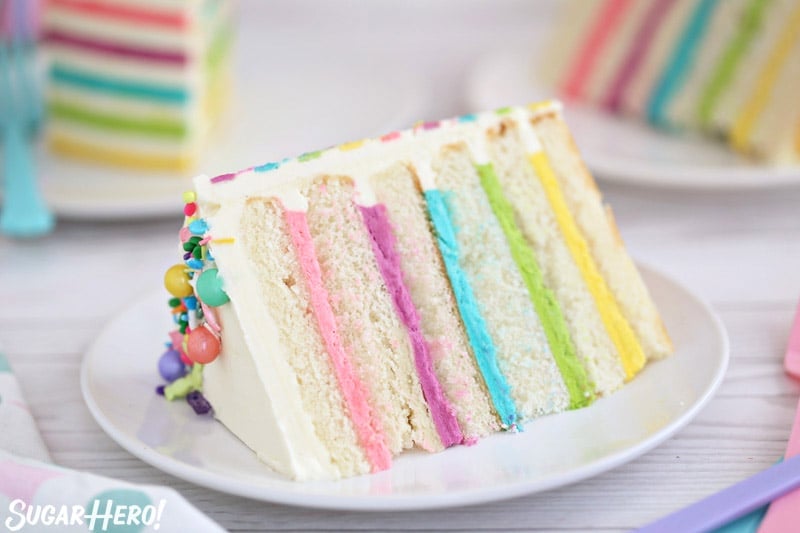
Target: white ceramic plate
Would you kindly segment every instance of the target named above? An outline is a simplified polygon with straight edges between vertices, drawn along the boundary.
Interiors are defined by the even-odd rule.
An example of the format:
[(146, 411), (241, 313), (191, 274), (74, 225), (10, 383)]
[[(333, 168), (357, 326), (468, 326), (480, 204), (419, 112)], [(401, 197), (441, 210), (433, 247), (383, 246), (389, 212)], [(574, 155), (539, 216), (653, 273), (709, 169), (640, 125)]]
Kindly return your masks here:
[(632, 460), (658, 445), (688, 423), (709, 401), (723, 378), (729, 355), (727, 335), (721, 323), (708, 306), (672, 280), (648, 268), (641, 269), (675, 343), (676, 353), (667, 359), (648, 366), (641, 375), (617, 393), (584, 409), (528, 422), (523, 433), (494, 435), (471, 447), (459, 446), (438, 454), (408, 453), (398, 458), (390, 471), (334, 482), (297, 483), (282, 477), (257, 460), (250, 450), (210, 416), (197, 416), (184, 401), (168, 402), (153, 392), (159, 378), (155, 367), (170, 325), (165, 293), (156, 293), (133, 304), (106, 327), (84, 359), (80, 386), (89, 409), (102, 428), (126, 450), (154, 466), (183, 479), (224, 492), (262, 500), (309, 507), (357, 510), (402, 510), (436, 508), (487, 502), (555, 488), (597, 475)]
[[(603, 180), (641, 185), (683, 188), (724, 189), (760, 188), (791, 185), (800, 186), (800, 166), (776, 167), (760, 164), (747, 159), (728, 149), (723, 143), (694, 135), (681, 136), (668, 134), (636, 121), (624, 119), (589, 107), (571, 103), (564, 111), (587, 166)], [(475, 64), (466, 86), (468, 103), (476, 110), (485, 109), (552, 98), (554, 90), (536, 83), (535, 60), (532, 55), (516, 52), (500, 52), (484, 57)]]

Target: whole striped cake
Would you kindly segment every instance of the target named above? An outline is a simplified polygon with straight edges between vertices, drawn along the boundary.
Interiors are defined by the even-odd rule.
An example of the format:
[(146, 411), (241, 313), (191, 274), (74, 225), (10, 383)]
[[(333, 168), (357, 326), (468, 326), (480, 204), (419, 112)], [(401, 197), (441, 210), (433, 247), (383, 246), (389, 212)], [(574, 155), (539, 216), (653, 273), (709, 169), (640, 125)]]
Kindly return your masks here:
[(47, 80), (48, 145), (57, 153), (108, 164), (147, 170), (177, 172), (190, 170), (194, 165), (207, 135), (227, 96), (229, 82), (228, 63), (231, 35), (231, 3), (227, 0), (46, 0), (44, 15), (44, 40), (49, 61)]
[(539, 72), (554, 83), (565, 98), (584, 100), (618, 113), (641, 117), (655, 126), (672, 130), (697, 130), (725, 139), (735, 149), (765, 161), (781, 164), (800, 162), (800, 106), (797, 102), (800, 85), (800, 0), (570, 0), (564, 6), (563, 18)]
[(220, 176), (195, 178), (195, 191), (186, 194), (185, 224), (180, 233), (185, 258), (164, 276), (176, 325), (158, 368), (169, 383), (162, 391), (169, 400), (189, 394), (193, 405), (209, 401), (217, 418), (277, 471), (299, 480), (336, 478), (389, 469), (393, 457), (409, 448), (437, 451), (503, 430), (517, 430), (528, 420), (590, 405), (596, 397), (612, 393), (642, 370), (647, 361), (666, 357), (673, 350), (655, 306), (621, 240), (612, 216), (578, 155), (557, 103), (544, 103), (422, 124), (410, 129)]

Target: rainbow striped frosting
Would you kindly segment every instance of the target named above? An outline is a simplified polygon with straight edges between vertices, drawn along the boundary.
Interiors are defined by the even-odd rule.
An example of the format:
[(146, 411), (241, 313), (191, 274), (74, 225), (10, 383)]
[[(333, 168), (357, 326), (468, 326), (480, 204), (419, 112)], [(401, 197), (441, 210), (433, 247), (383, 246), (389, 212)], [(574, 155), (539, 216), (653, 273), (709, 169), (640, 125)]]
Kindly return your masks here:
[(108, 164), (141, 169), (178, 172), (191, 169), (211, 125), (218, 114), (228, 91), (228, 59), (231, 37), (231, 2), (225, 0), (49, 0), (45, 3), (43, 35), (49, 60), (47, 81), (48, 141), (54, 152)]
[(656, 126), (670, 130), (699, 130), (724, 139), (736, 150), (773, 163), (800, 163), (800, 107), (796, 104), (800, 74), (800, 3), (796, 0), (569, 0), (553, 46), (543, 66), (545, 73), (566, 97), (592, 102), (613, 112), (638, 116)]
[(218, 419), (276, 470), (299, 480), (337, 478), (389, 469), (393, 457), (410, 447), (433, 451), (470, 443), (497, 431), (521, 429), (530, 419), (588, 406), (596, 397), (611, 394), (637, 375), (648, 361), (667, 356), (673, 349), (646, 288), (620, 240), (614, 221), (578, 154), (556, 103), (544, 103), (420, 124), (416, 127), (214, 177), (199, 176), (186, 199), (186, 222), (180, 234), (185, 260), (171, 268), (165, 280), (177, 325), (160, 365), (169, 400), (201, 389)]

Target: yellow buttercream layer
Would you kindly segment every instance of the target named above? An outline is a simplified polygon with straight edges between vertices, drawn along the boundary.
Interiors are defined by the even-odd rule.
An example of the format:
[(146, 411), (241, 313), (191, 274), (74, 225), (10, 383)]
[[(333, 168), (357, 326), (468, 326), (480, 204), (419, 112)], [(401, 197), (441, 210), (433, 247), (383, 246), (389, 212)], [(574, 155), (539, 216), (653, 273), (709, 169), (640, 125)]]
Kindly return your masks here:
[(146, 154), (106, 148), (100, 148), (94, 145), (79, 142), (60, 135), (51, 135), (49, 139), (49, 147), (53, 152), (105, 164), (149, 171), (168, 171), (185, 172), (191, 170), (193, 166), (193, 158), (184, 155), (168, 156)]
[(594, 261), (587, 242), (581, 233), (569, 209), (553, 170), (544, 152), (528, 154), (529, 161), (534, 168), (544, 189), (566, 244), (593, 298), (604, 325), (619, 355), (627, 380), (633, 378), (645, 365), (646, 359), (640, 343), (628, 322), (624, 317), (617, 302)]
[(228, 102), (230, 101), (232, 88), (231, 83), (228, 79), (213, 82), (209, 87), (207, 95), (203, 103), (204, 107), (205, 116), (212, 125), (222, 116), (227, 107)]
[(759, 117), (768, 103), (774, 86), (785, 64), (796, 41), (800, 36), (800, 4), (795, 10), (780, 36), (760, 74), (757, 79), (756, 84), (747, 104), (737, 117), (730, 135), (730, 143), (737, 150), (746, 151), (748, 146), (750, 137)]

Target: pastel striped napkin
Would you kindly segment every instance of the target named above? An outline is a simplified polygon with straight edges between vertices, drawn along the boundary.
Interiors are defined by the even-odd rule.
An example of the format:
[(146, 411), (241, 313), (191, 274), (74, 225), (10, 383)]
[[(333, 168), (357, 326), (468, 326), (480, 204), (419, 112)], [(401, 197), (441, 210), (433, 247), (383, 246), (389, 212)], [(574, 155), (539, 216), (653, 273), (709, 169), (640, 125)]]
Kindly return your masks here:
[[(772, 502), (759, 529), (759, 533), (781, 533), (785, 531), (795, 531), (800, 530), (800, 490), (795, 490)], [(797, 308), (784, 360), (784, 368), (787, 373), (796, 379), (800, 379), (800, 302)], [(800, 455), (800, 402), (798, 402), (795, 417), (784, 457), (788, 458)]]
[(223, 529), (189, 503), (175, 490), (163, 486), (137, 485), (101, 476), (59, 467), (50, 463), (50, 457), (6, 358), (0, 352), (0, 531), (88, 531), (123, 531), (127, 533), (187, 531), (219, 532)]
[(5, 356), (0, 351), (0, 449), (13, 454), (30, 458), (45, 462), (51, 462), (51, 458), (43, 441), (38, 431), (33, 417), (24, 399), (18, 382)]

